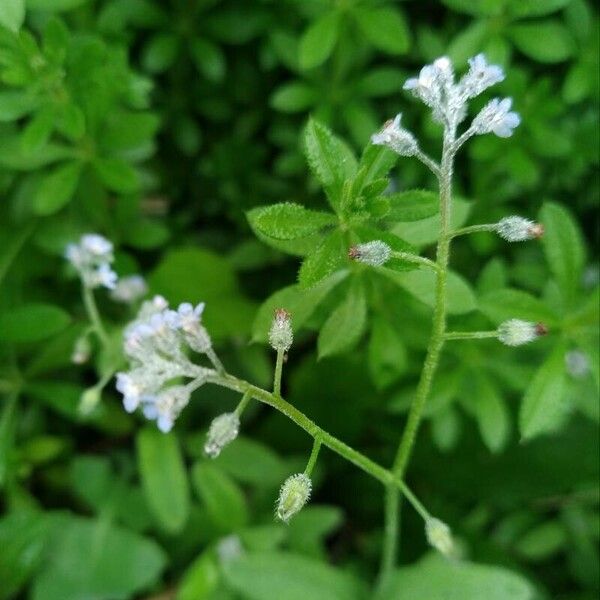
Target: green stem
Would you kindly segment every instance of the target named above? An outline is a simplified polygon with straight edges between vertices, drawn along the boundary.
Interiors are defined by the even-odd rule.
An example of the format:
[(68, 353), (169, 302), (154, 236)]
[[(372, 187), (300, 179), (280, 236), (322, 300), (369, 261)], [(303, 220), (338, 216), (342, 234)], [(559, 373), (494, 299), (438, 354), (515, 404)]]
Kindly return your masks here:
[(465, 332), (447, 332), (444, 336), (444, 340), (463, 340), (476, 339), (495, 338), (498, 336), (498, 332), (495, 330), (493, 331), (487, 331)]
[(319, 436), (316, 436), (314, 439), (313, 445), (309, 459), (306, 467), (304, 473), (305, 475), (310, 476), (316, 463), (319, 453), (321, 445), (321, 441)]
[(439, 267), (437, 263), (429, 259), (410, 253), (398, 251), (393, 251), (391, 254), (392, 257), (404, 260), (408, 262), (416, 263), (439, 272)]
[(207, 356), (213, 365), (219, 373), (224, 373), (225, 371), (223, 364), (214, 351), (212, 347), (211, 347), (206, 350)]
[(108, 346), (108, 336), (102, 322), (91, 288), (83, 284), (82, 289), (82, 294), (86, 311), (89, 319), (92, 325), (93, 329), (104, 346)]
[(431, 516), (403, 481), (387, 469), (376, 463), (361, 453), (325, 431), (300, 411), (280, 396), (251, 384), (226, 373), (220, 374), (215, 372), (206, 381), (235, 391), (239, 393), (246, 394), (259, 401), (274, 408), (291, 420), (314, 439), (318, 439), (320, 443), (339, 455), (382, 483), (386, 487), (396, 487), (403, 493), (418, 513), (425, 518)]
[(283, 363), (284, 351), (278, 348), (277, 352), (276, 363), (274, 377), (273, 391), (274, 395), (279, 396), (281, 395), (281, 383)]
[(251, 394), (249, 392), (245, 392), (242, 397), (234, 412), (239, 418), (252, 398)]
[(469, 226), (456, 230), (450, 233), (449, 236), (453, 238), (459, 236), (473, 233), (484, 232), (495, 232), (497, 229), (497, 224), (481, 224)]
[[(393, 464), (392, 473), (395, 479), (402, 480), (411, 456), (416, 437), (422, 418), (425, 405), (443, 346), (446, 328), (447, 280), (451, 235), (449, 231), (452, 211), (452, 188), (454, 131), (445, 130), (439, 179), (440, 191), (440, 232), (436, 252), (437, 274), (432, 329), (425, 360), (415, 395)], [(391, 485), (386, 489), (384, 538), (380, 576), (379, 581), (380, 585), (386, 582), (395, 566), (398, 544), (400, 497), (398, 488)]]

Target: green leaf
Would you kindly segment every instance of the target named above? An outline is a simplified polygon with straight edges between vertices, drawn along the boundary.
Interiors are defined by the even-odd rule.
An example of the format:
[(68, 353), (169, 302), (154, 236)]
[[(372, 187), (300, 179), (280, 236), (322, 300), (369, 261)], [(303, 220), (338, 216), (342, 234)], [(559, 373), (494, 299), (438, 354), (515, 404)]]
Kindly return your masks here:
[(316, 178), (323, 186), (327, 192), (328, 198), (335, 211), (339, 208), (341, 189), (345, 180), (353, 177), (356, 171), (356, 160), (344, 142), (335, 137), (327, 127), (313, 118), (310, 118), (304, 131), (304, 149), (308, 164)]
[(254, 232), (280, 240), (291, 240), (319, 233), (324, 228), (337, 222), (334, 214), (309, 210), (298, 204), (292, 203), (281, 203), (268, 206), (255, 208), (246, 213), (249, 223)]
[(533, 22), (513, 25), (509, 28), (508, 33), (516, 47), (527, 56), (543, 63), (553, 63), (565, 61), (575, 52), (575, 43), (569, 31), (561, 22), (553, 20)]
[(121, 528), (110, 525), (107, 521), (97, 521), (67, 515), (57, 517), (53, 547), (44, 564), (44, 571), (36, 578), (31, 596), (32, 600), (81, 600), (85, 598), (104, 600), (137, 596), (139, 592), (156, 583), (166, 563), (165, 553), (156, 542)]
[(117, 193), (128, 194), (137, 191), (140, 185), (140, 181), (137, 171), (130, 164), (123, 160), (115, 158), (96, 158), (93, 163), (95, 169), (100, 179), (109, 190)]
[(565, 396), (566, 389), (565, 354), (565, 344), (560, 343), (536, 373), (526, 391), (520, 408), (519, 419), (520, 432), (523, 439), (528, 440), (541, 434), (553, 431), (562, 424), (568, 408)]
[(321, 330), (318, 339), (318, 359), (342, 353), (354, 347), (359, 341), (366, 326), (367, 306), (364, 285), (360, 279), (354, 279), (351, 284), (346, 296), (328, 318)]
[(491, 380), (479, 372), (469, 372), (468, 379), (464, 386), (461, 398), (465, 407), (476, 419), (482, 439), (490, 451), (495, 453), (499, 452), (506, 446), (510, 432), (510, 418), (506, 404)]
[[(392, 231), (409, 243), (418, 246), (424, 246), (435, 243), (439, 237), (440, 227), (440, 214), (434, 214), (436, 215), (413, 222), (405, 223), (400, 222), (392, 226)], [(453, 203), (453, 208), (451, 220), (451, 229), (456, 229), (461, 227), (466, 221), (471, 210), (472, 203), (459, 198), (454, 198)]]
[(3, 26), (10, 30), (14, 33), (18, 33), (25, 20), (25, 0), (3, 0), (0, 4), (0, 26)]
[(480, 52), (486, 40), (489, 39), (490, 31), (488, 20), (476, 20), (463, 29), (461, 28), (450, 44), (448, 51), (448, 55), (456, 65), (466, 63), (468, 59), (474, 56)]
[(0, 91), (0, 123), (15, 121), (32, 112), (37, 104), (33, 96), (24, 91)]
[(353, 12), (358, 26), (369, 42), (376, 48), (393, 55), (406, 53), (410, 47), (410, 33), (403, 15), (398, 9), (390, 7), (383, 8), (372, 8), (356, 9)]
[(329, 58), (337, 40), (339, 30), (340, 14), (336, 11), (332, 11), (324, 15), (312, 22), (301, 38), (299, 48), (299, 64), (302, 69), (310, 69), (319, 66)]
[(516, 543), (514, 547), (517, 553), (528, 560), (533, 561), (539, 561), (546, 560), (559, 552), (568, 542), (567, 532), (563, 524), (558, 520), (551, 520), (538, 525), (527, 531)]
[(436, 215), (439, 211), (439, 195), (430, 191), (417, 189), (394, 193), (386, 196), (389, 199), (391, 208), (386, 218), (393, 221), (406, 222), (418, 221)]
[(33, 206), (36, 213), (40, 215), (49, 215), (57, 212), (70, 202), (77, 188), (81, 172), (81, 164), (77, 162), (69, 162), (56, 167), (40, 181), (36, 194), (33, 200)]
[(291, 314), (294, 331), (298, 331), (312, 315), (317, 307), (335, 286), (336, 286), (348, 275), (348, 271), (340, 271), (326, 278), (316, 285), (308, 289), (301, 289), (299, 285), (288, 286), (272, 294), (261, 306), (255, 318), (252, 328), (253, 333), (252, 341), (267, 342), (268, 334), (273, 317), (274, 311), (277, 308), (284, 308)]
[(232, 477), (242, 483), (265, 487), (278, 486), (285, 477), (287, 465), (274, 451), (267, 446), (250, 438), (238, 437), (235, 442), (225, 447), (213, 464)]
[(24, 153), (29, 154), (37, 150), (47, 142), (54, 128), (55, 113), (53, 109), (40, 109), (23, 130), (21, 141)]
[(542, 322), (549, 325), (557, 323), (557, 316), (544, 302), (521, 290), (505, 289), (499, 289), (487, 293), (480, 297), (478, 303), (480, 311), (484, 314), (493, 322), (497, 324), (512, 318), (515, 318), (537, 322)]
[(504, 0), (442, 0), (445, 5), (458, 12), (460, 12), (474, 16), (488, 16), (497, 15), (502, 12), (504, 4)]
[[(402, 287), (409, 293), (430, 307), (435, 306), (436, 274), (428, 269), (422, 269), (399, 273), (385, 269), (382, 273)], [(475, 295), (469, 283), (461, 276), (449, 270), (447, 281), (447, 296), (448, 300), (447, 309), (449, 314), (464, 314), (472, 311), (477, 307)]]
[(51, 530), (51, 522), (43, 513), (24, 511), (9, 514), (0, 519), (0, 546), (3, 550), (0, 554), (0, 580), (3, 584), (0, 588), (0, 600), (7, 600), (15, 597), (17, 593), (34, 573), (42, 562), (48, 536)]
[(215, 597), (213, 594), (221, 578), (219, 568), (213, 552), (205, 551), (187, 568), (178, 587), (176, 600), (210, 600)]
[(358, 196), (363, 190), (368, 185), (374, 181), (386, 177), (398, 159), (398, 154), (383, 146), (370, 144), (366, 146), (362, 155), (358, 166), (359, 170), (356, 176), (352, 187), (353, 195)]
[(508, 11), (510, 15), (518, 18), (536, 16), (542, 16), (556, 12), (567, 6), (572, 0), (509, 0), (508, 5)]
[(172, 434), (164, 434), (153, 427), (146, 427), (138, 433), (136, 440), (138, 467), (144, 493), (150, 508), (158, 523), (169, 533), (175, 533), (180, 532), (187, 520), (190, 507), (189, 487), (182, 456), (176, 436)]
[(224, 575), (229, 585), (249, 600), (305, 600), (309, 599), (328, 600), (362, 600), (365, 586), (348, 573), (334, 568), (320, 561), (288, 553), (253, 553), (242, 557), (238, 560), (224, 565)]
[(408, 567), (398, 569), (392, 576), (389, 584), (384, 587), (376, 597), (376, 600), (414, 600), (418, 599), (429, 600), (446, 600), (453, 598), (464, 600), (534, 600), (537, 596), (535, 589), (525, 578), (502, 567), (475, 564), (465, 561), (450, 561), (438, 555), (428, 555), (417, 563)]
[(545, 231), (542, 241), (544, 251), (549, 267), (557, 281), (566, 300), (571, 301), (580, 287), (581, 278), (585, 259), (585, 249), (580, 229), (569, 211), (562, 206), (554, 203), (545, 203), (539, 215), (540, 222), (544, 225)]
[(271, 98), (271, 106), (277, 110), (288, 113), (302, 112), (308, 109), (316, 103), (319, 97), (316, 89), (310, 85), (303, 82), (292, 82), (280, 86)]
[(381, 317), (376, 315), (372, 321), (368, 352), (368, 364), (371, 377), (376, 387), (381, 390), (386, 389), (398, 379), (406, 369), (407, 363), (407, 352), (403, 341), (390, 323)]
[(175, 248), (164, 254), (161, 261), (149, 278), (150, 286), (153, 292), (162, 294), (174, 305), (184, 302), (197, 303), (203, 301), (207, 304), (203, 319), (212, 337), (216, 339), (232, 335), (242, 335), (250, 330), (255, 308), (253, 304), (241, 295), (236, 276), (228, 259), (211, 251), (197, 247), (190, 248)]
[(203, 503), (213, 523), (224, 533), (234, 531), (244, 526), (248, 520), (248, 513), (245, 498), (241, 490), (230, 477), (215, 465), (204, 462), (197, 462), (192, 469), (192, 480), (196, 491)]
[(290, 550), (317, 558), (324, 557), (324, 550), (325, 538), (341, 525), (343, 518), (343, 514), (340, 508), (334, 506), (316, 505), (312, 504), (296, 514), (287, 527), (288, 533), (288, 542)]
[(195, 37), (190, 41), (190, 52), (198, 70), (209, 80), (215, 82), (219, 82), (223, 80), (226, 70), (226, 59), (220, 47), (205, 38)]
[(7, 342), (35, 342), (43, 340), (60, 332), (70, 323), (71, 318), (63, 309), (49, 304), (33, 303), (3, 312), (0, 316), (0, 341)]
[(307, 257), (302, 264), (299, 272), (298, 279), (300, 287), (304, 289), (312, 287), (336, 271), (344, 267), (347, 261), (347, 250), (344, 243), (342, 234), (338, 229), (331, 234), (318, 246), (316, 250)]
[(90, 0), (26, 0), (27, 8), (33, 10), (37, 10), (53, 12), (66, 11), (86, 4)]
[(179, 40), (177, 36), (169, 32), (160, 32), (151, 38), (144, 49), (142, 58), (142, 62), (146, 70), (152, 73), (160, 73), (168, 69), (174, 62), (179, 49)]

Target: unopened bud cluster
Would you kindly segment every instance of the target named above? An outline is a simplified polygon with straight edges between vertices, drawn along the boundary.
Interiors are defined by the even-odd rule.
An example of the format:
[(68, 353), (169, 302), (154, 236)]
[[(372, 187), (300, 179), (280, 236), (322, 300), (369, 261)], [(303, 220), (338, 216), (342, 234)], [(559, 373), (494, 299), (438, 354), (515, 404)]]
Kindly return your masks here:
[(109, 289), (115, 288), (117, 280), (117, 274), (112, 270), (111, 265), (113, 261), (113, 246), (111, 242), (99, 234), (84, 234), (77, 243), (68, 244), (65, 251), (65, 256), (78, 272), (85, 286), (90, 288), (105, 287)]
[(74, 345), (73, 350), (71, 356), (71, 362), (80, 365), (85, 363), (89, 360), (91, 353), (92, 347), (88, 335), (84, 334), (77, 339)]
[(276, 514), (279, 519), (286, 523), (296, 514), (301, 510), (308, 501), (310, 497), (312, 489), (312, 483), (310, 478), (304, 473), (300, 473), (291, 476), (285, 481), (281, 488), (276, 508)]
[(351, 247), (348, 252), (348, 257), (353, 260), (372, 266), (382, 266), (390, 259), (392, 250), (389, 245), (379, 239), (372, 241), (356, 245)]
[(547, 333), (547, 329), (545, 325), (541, 323), (535, 323), (518, 319), (511, 319), (504, 322), (498, 327), (497, 334), (498, 339), (507, 346), (520, 346), (528, 343)]
[(161, 296), (156, 296), (151, 300), (143, 303), (134, 322), (127, 327), (124, 334), (124, 351), (129, 361), (130, 371), (117, 373), (117, 390), (123, 394), (123, 405), (129, 413), (141, 406), (144, 417), (156, 421), (160, 431), (169, 432), (181, 411), (189, 402), (191, 387), (173, 381), (187, 378), (193, 379), (195, 388), (202, 384), (213, 371), (196, 365), (190, 361), (187, 355), (189, 348), (200, 353), (211, 348), (211, 340), (201, 321), (204, 304), (199, 304), (195, 307), (188, 303), (180, 304), (176, 311), (169, 309), (167, 301)]
[(291, 316), (289, 312), (282, 308), (280, 308), (275, 310), (274, 316), (269, 333), (269, 342), (273, 349), (278, 351), (287, 352), (293, 343), (293, 332), (291, 324)]
[(426, 519), (425, 530), (427, 540), (430, 545), (441, 553), (446, 556), (452, 556), (454, 549), (454, 544), (450, 528), (442, 521), (433, 517)]
[(499, 221), (496, 226), (496, 230), (499, 236), (510, 242), (515, 242), (524, 241), (532, 239), (538, 239), (542, 237), (544, 233), (544, 228), (542, 224), (536, 223), (520, 216), (508, 216)]
[[(457, 83), (451, 60), (447, 57), (440, 57), (431, 64), (423, 67), (418, 76), (408, 79), (403, 87), (430, 108), (435, 120), (452, 129), (456, 128), (466, 117), (469, 100), (479, 95), (488, 88), (504, 80), (505, 76), (501, 67), (497, 65), (489, 65), (483, 53), (469, 59), (469, 70)], [(512, 100), (495, 98), (488, 103), (473, 120), (469, 133), (477, 134), (493, 133), (500, 137), (509, 137), (520, 122), (519, 114), (511, 111)], [(380, 132), (372, 136), (371, 140), (373, 144), (386, 146), (400, 155), (407, 156), (418, 154), (418, 145), (414, 135), (400, 126), (401, 114), (392, 121), (388, 121)]]
[(206, 442), (204, 446), (204, 451), (210, 458), (214, 458), (218, 457), (224, 447), (234, 440), (238, 436), (240, 425), (240, 421), (238, 415), (234, 413), (224, 413), (213, 420), (209, 428)]

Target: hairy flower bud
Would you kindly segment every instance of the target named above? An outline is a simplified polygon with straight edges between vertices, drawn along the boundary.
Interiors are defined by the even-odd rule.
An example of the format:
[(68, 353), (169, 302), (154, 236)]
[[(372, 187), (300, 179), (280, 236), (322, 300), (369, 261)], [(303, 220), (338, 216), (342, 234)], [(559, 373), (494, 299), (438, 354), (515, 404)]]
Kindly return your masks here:
[(443, 522), (436, 518), (432, 517), (426, 520), (425, 527), (426, 538), (429, 544), (445, 556), (449, 556), (453, 554), (454, 548), (453, 540), (450, 528)]
[(133, 304), (145, 295), (147, 294), (148, 290), (147, 284), (142, 276), (138, 275), (131, 275), (129, 276), (123, 277), (117, 281), (116, 285), (111, 292), (111, 298), (116, 301), (128, 304)]
[(71, 362), (75, 364), (82, 364), (86, 363), (89, 359), (91, 354), (91, 344), (87, 335), (82, 335), (75, 342), (71, 356)]
[(371, 137), (371, 142), (375, 145), (380, 145), (385, 146), (402, 156), (414, 156), (418, 151), (418, 143), (415, 137), (407, 130), (400, 126), (401, 118), (401, 114), (399, 114), (392, 120), (388, 120), (380, 131)]
[(523, 241), (536, 238), (537, 239), (541, 238), (544, 233), (544, 229), (543, 225), (529, 220), (519, 216), (510, 216), (502, 219), (496, 224), (496, 230), (499, 236), (510, 242), (514, 242)]
[(310, 498), (312, 487), (312, 482), (306, 474), (300, 473), (291, 476), (285, 481), (281, 488), (277, 504), (276, 514), (279, 519), (287, 523), (295, 514), (299, 512)]
[(503, 98), (505, 99), (494, 98), (487, 104), (483, 108), (473, 121), (471, 127), (474, 132), (479, 135), (492, 132), (499, 137), (505, 138), (509, 137), (513, 134), (513, 130), (520, 124), (520, 116), (515, 112), (511, 112), (512, 98)]
[(287, 352), (293, 343), (293, 332), (291, 324), (291, 316), (289, 312), (282, 308), (275, 309), (275, 313), (269, 333), (269, 343), (275, 350), (280, 351)]
[(372, 266), (382, 266), (391, 258), (391, 249), (389, 245), (379, 239), (365, 243), (356, 245), (351, 247), (348, 252), (349, 258)]
[(498, 339), (507, 346), (519, 346), (530, 342), (547, 333), (547, 327), (541, 323), (535, 323), (517, 319), (511, 319), (504, 322), (499, 326), (497, 331)]
[(239, 417), (234, 413), (224, 413), (215, 418), (212, 422), (210, 426), (206, 442), (204, 448), (205, 453), (212, 458), (218, 457), (223, 448), (238, 436), (240, 425)]

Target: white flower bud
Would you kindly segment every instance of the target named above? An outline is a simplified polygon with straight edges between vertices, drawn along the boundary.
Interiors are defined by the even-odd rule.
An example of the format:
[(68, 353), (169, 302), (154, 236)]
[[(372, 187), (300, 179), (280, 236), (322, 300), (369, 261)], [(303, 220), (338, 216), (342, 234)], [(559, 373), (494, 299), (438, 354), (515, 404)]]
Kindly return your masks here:
[(398, 114), (393, 120), (388, 120), (384, 125), (380, 132), (374, 134), (371, 138), (371, 142), (375, 145), (381, 145), (389, 147), (392, 150), (402, 156), (414, 156), (418, 151), (418, 143), (415, 137), (407, 130), (401, 127), (400, 123), (402, 114)]
[(65, 251), (65, 256), (78, 272), (83, 282), (87, 287), (94, 288), (101, 286), (111, 289), (115, 288), (117, 280), (117, 274), (111, 269), (110, 264), (113, 260), (113, 246), (111, 242), (98, 234), (85, 234), (80, 239), (78, 244), (68, 244)]
[(132, 304), (144, 296), (148, 291), (147, 285), (143, 277), (139, 275), (133, 275), (120, 278), (115, 287), (111, 292), (111, 298), (116, 301), (128, 304)]
[(389, 245), (379, 239), (365, 243), (356, 245), (351, 247), (348, 252), (349, 258), (372, 266), (382, 266), (391, 258), (391, 249)]
[(98, 386), (94, 386), (86, 389), (81, 395), (78, 409), (81, 414), (86, 415), (90, 414), (97, 406), (101, 399), (101, 390)]
[(543, 225), (529, 220), (519, 216), (510, 216), (502, 219), (496, 224), (496, 230), (499, 236), (510, 242), (514, 242), (523, 241), (536, 238), (537, 239), (541, 238), (544, 233), (544, 229)]
[(310, 498), (312, 487), (312, 482), (306, 474), (300, 473), (291, 476), (285, 481), (281, 488), (277, 504), (276, 514), (279, 519), (287, 523), (294, 515), (300, 511)]
[(541, 323), (535, 323), (517, 319), (511, 319), (504, 322), (499, 326), (497, 331), (498, 339), (507, 346), (519, 346), (530, 342), (547, 333), (547, 329), (545, 325)]
[(495, 98), (485, 105), (478, 115), (474, 119), (471, 126), (472, 130), (477, 134), (484, 134), (492, 132), (499, 137), (509, 137), (513, 134), (513, 130), (520, 124), (520, 116), (515, 112), (511, 112), (512, 98), (499, 99)]
[(426, 520), (425, 527), (426, 538), (429, 544), (445, 556), (451, 556), (454, 551), (454, 544), (450, 528), (443, 522), (436, 518), (432, 517)]
[(244, 553), (244, 549), (239, 536), (232, 534), (220, 539), (217, 544), (216, 549), (219, 560), (221, 564), (226, 564), (234, 561), (241, 557)]
[(89, 359), (91, 354), (91, 344), (87, 335), (82, 335), (76, 340), (71, 356), (71, 362), (75, 364), (82, 364), (86, 363)]
[(486, 58), (482, 53), (468, 60), (470, 68), (466, 75), (461, 79), (460, 84), (461, 91), (465, 98), (471, 98), (477, 96), (489, 87), (504, 80), (505, 74), (500, 66), (488, 64)]
[(293, 343), (293, 332), (291, 324), (291, 314), (283, 308), (275, 309), (274, 318), (269, 333), (269, 343), (275, 350), (280, 351), (287, 352)]
[(566, 353), (565, 358), (565, 365), (568, 373), (573, 377), (577, 379), (585, 377), (590, 370), (590, 362), (588, 356), (580, 350), (575, 349)]
[(238, 436), (240, 425), (239, 417), (234, 413), (224, 413), (215, 418), (212, 422), (210, 426), (206, 442), (204, 448), (205, 453), (212, 458), (218, 457), (223, 448)]

